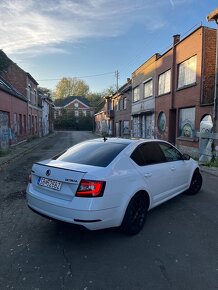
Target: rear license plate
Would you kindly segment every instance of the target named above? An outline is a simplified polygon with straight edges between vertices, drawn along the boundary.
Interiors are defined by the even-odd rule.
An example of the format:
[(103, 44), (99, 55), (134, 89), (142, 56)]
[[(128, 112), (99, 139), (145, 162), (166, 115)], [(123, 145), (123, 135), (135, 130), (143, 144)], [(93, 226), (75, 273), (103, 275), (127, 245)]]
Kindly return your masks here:
[(61, 188), (62, 182), (61, 182), (54, 180), (41, 177), (41, 178), (38, 179), (38, 184), (44, 187), (50, 188), (56, 190), (60, 190)]

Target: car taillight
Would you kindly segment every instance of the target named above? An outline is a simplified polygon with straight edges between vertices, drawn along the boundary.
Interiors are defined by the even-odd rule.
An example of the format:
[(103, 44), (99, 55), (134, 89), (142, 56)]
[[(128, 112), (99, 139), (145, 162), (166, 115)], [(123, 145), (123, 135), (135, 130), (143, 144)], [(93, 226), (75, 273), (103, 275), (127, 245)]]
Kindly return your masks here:
[(103, 196), (103, 194), (105, 186), (105, 181), (100, 181), (88, 180), (82, 179), (79, 186), (77, 191), (76, 194), (77, 197), (98, 197)]

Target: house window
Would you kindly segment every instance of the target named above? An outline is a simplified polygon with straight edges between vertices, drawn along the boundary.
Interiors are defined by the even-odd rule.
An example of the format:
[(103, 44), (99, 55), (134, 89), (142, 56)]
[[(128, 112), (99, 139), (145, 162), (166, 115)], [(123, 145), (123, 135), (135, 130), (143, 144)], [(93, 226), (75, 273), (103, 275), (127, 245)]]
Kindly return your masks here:
[(34, 103), (32, 104), (37, 105), (37, 93), (35, 89), (34, 90)]
[(178, 65), (178, 88), (180, 88), (184, 87), (188, 85), (194, 84), (196, 81), (196, 64), (197, 60), (196, 56), (194, 56), (185, 61)]
[(159, 74), (158, 90), (158, 95), (169, 93), (170, 91), (171, 74), (171, 70), (169, 70), (165, 72), (160, 75)]
[(122, 110), (122, 99), (119, 99), (118, 103), (119, 105), (119, 110)]
[(125, 98), (127, 97), (123, 98), (123, 108), (124, 110), (127, 109), (127, 98)]
[(75, 117), (78, 117), (79, 115), (79, 111), (77, 110), (75, 110)]
[(194, 138), (195, 126), (195, 109), (194, 107), (192, 108), (179, 109), (179, 136), (182, 137), (190, 138)]
[(74, 102), (74, 107), (77, 108), (78, 108), (79, 104), (76, 102), (75, 104)]
[(140, 98), (140, 91), (139, 86), (133, 89), (133, 102), (135, 102), (139, 100)]
[(87, 111), (85, 110), (83, 110), (83, 116), (87, 116)]
[(28, 100), (31, 101), (31, 85), (29, 83), (28, 88)]
[(118, 111), (119, 107), (118, 109), (118, 100), (117, 99), (114, 101), (115, 111)]
[(153, 81), (152, 79), (144, 83), (144, 98), (147, 98), (152, 96), (153, 94)]

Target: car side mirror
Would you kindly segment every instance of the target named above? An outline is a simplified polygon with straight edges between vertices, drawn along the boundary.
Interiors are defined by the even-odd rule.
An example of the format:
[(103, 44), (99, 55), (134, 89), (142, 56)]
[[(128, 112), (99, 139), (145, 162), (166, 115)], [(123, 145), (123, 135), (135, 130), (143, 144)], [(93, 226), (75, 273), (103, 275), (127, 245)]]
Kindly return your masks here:
[(190, 156), (187, 154), (183, 154), (183, 159), (186, 160), (190, 160)]

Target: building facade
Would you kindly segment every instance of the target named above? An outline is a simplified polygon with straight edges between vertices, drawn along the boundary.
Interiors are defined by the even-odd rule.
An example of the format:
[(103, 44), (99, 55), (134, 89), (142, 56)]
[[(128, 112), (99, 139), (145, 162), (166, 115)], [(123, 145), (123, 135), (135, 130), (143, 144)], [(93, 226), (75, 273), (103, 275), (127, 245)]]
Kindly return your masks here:
[(38, 88), (37, 90), (38, 83), (30, 74), (26, 72), (10, 59), (7, 56), (1, 49), (0, 51), (0, 59), (4, 64), (0, 71), (0, 75), (9, 83), (22, 95), (26, 97), (28, 101), (27, 104), (27, 132), (28, 136), (39, 136), (41, 131), (42, 115), (42, 109), (39, 105), (38, 98)]
[[(216, 29), (200, 26), (184, 38), (180, 40), (180, 35), (173, 36), (173, 44), (165, 53), (161, 54), (156, 53), (132, 73), (132, 80), (131, 119), (131, 137), (140, 138), (156, 138), (165, 140), (174, 144), (184, 152), (186, 152), (195, 157), (199, 157), (199, 147), (202, 140), (199, 140), (199, 132), (205, 130), (211, 130), (214, 105), (215, 67), (216, 53)], [(120, 104), (121, 94), (119, 92), (106, 98), (106, 109), (104, 113), (107, 124), (108, 131), (114, 136), (122, 136), (122, 121), (120, 113)]]
[(27, 98), (21, 94), (9, 83), (0, 76), (0, 150), (4, 150), (8, 149), (9, 145), (12, 145), (21, 142), (27, 138)]
[(131, 112), (132, 116), (132, 137), (139, 138), (154, 138), (155, 136), (154, 132), (155, 124), (154, 126), (155, 100), (155, 75), (156, 61), (159, 55), (155, 54), (142, 65), (132, 73), (132, 108)]
[[(132, 82), (129, 78), (126, 83), (119, 89), (117, 93), (112, 96), (111, 100), (113, 105), (114, 111), (114, 124), (112, 124), (112, 130), (111, 130), (114, 136), (118, 137), (129, 138), (131, 135), (131, 109), (132, 87)], [(110, 113), (111, 115), (111, 110)]]
[(201, 121), (207, 116), (212, 116), (213, 112), (214, 83), (215, 79), (215, 60), (216, 30), (201, 26), (186, 37), (180, 41), (179, 35), (174, 35), (173, 47), (164, 54), (159, 57), (156, 62), (156, 83), (157, 83), (155, 95), (155, 127), (158, 137), (171, 142), (184, 151), (192, 154), (192, 156), (198, 156), (199, 142), (197, 134), (200, 130)]
[(89, 100), (82, 96), (68, 96), (67, 98), (63, 99), (59, 99), (55, 100), (55, 117), (59, 116), (59, 118), (62, 114), (64, 110), (65, 111), (68, 113), (72, 113), (74, 116), (75, 117), (80, 117), (85, 116), (83, 117), (89, 116), (93, 116), (94, 114), (94, 110), (91, 106), (90, 108)]

